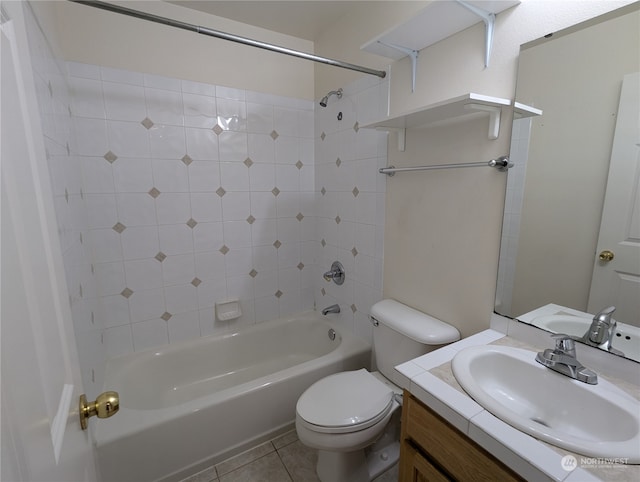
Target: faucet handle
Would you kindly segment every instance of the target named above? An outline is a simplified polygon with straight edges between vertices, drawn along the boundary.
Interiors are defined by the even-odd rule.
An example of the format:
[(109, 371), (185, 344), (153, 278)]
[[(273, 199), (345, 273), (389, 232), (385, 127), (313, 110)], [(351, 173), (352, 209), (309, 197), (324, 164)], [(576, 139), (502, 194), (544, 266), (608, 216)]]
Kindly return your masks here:
[(576, 353), (575, 346), (575, 340), (571, 336), (564, 334), (555, 334), (551, 336), (555, 341), (555, 349), (563, 352), (571, 356), (575, 357)]

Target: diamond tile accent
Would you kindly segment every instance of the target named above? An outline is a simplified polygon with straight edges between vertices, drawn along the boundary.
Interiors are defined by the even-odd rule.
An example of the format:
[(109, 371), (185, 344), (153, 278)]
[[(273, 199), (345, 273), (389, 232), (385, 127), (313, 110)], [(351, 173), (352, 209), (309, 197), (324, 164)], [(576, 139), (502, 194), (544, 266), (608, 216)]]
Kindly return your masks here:
[(322, 141), (324, 141), (325, 137), (326, 139), (326, 135), (323, 131), (320, 136)]
[(335, 220), (336, 224), (340, 224), (341, 220), (340, 216), (336, 216)]
[(154, 258), (160, 262), (163, 262), (166, 258), (167, 256), (161, 251), (157, 253)]
[(104, 157), (104, 159), (111, 163), (115, 162), (118, 158), (113, 152), (109, 150), (103, 157)]
[(327, 191), (326, 190), (323, 186), (320, 191), (323, 196), (325, 195)]
[(164, 321), (168, 321), (172, 316), (173, 315), (167, 312), (164, 312), (161, 316), (161, 317)]
[(296, 215), (296, 219), (301, 222), (304, 217), (305, 216), (301, 213), (299, 213)]
[(225, 245), (224, 245), (218, 250), (224, 255), (225, 255), (229, 252), (229, 248)]
[(297, 266), (298, 269), (301, 270), (304, 268), (304, 265), (301, 261)]
[(156, 198), (162, 193), (156, 188), (154, 187), (148, 191), (148, 194), (155, 199)]
[(254, 163), (251, 159), (251, 158), (247, 157), (249, 158), (245, 159), (244, 164), (248, 167), (246, 168), (250, 168)]
[(354, 313), (354, 315), (357, 310), (357, 308), (355, 304), (352, 304), (350, 307), (353, 313)]
[(189, 166), (193, 161), (193, 160), (189, 155), (185, 154), (186, 155), (182, 157), (181, 160), (186, 166)]
[(191, 282), (191, 283), (194, 287), (198, 287), (202, 282), (199, 278), (195, 277)]
[(336, 166), (339, 167), (340, 167), (340, 166), (342, 162), (340, 158), (338, 157), (336, 160)]
[(356, 122), (353, 127), (354, 131), (357, 132), (359, 131), (359, 124), (356, 120)]
[(278, 240), (276, 240), (273, 244), (273, 246), (277, 249), (283, 244)]
[(304, 165), (300, 160), (298, 160), (295, 165), (300, 171)]
[(323, 287), (321, 290), (321, 294), (324, 296), (326, 295), (326, 291)]
[(134, 292), (130, 289), (127, 286), (120, 294), (127, 299), (131, 297)]
[(186, 222), (187, 226), (188, 226), (193, 229), (198, 223), (192, 218), (191, 218)]
[(358, 252), (355, 246), (354, 246), (351, 251), (352, 255), (355, 257), (357, 256)]
[(216, 191), (216, 193), (219, 197), (223, 197), (226, 193), (226, 192), (223, 187), (219, 187)]
[(247, 223), (252, 224), (255, 222), (256, 218), (254, 216), (250, 215), (249, 215), (247, 219), (246, 218)]
[(142, 120), (141, 123), (147, 130), (151, 129), (151, 126), (152, 128), (154, 124), (148, 117), (144, 117), (146, 118)]
[(219, 136), (224, 130), (222, 127), (217, 124), (212, 129), (215, 133), (215, 134)]
[(276, 290), (275, 296), (278, 298), (280, 298), (283, 294), (284, 293), (280, 290), (278, 290), (277, 292)]
[(274, 141), (275, 140), (279, 137), (279, 134), (276, 132), (278, 131), (273, 130), (270, 134), (270, 135)]
[(280, 191), (277, 187), (273, 187), (275, 188), (270, 192), (274, 193), (272, 194), (277, 197), (279, 195)]
[(122, 233), (126, 228), (126, 226), (119, 222), (118, 222), (111, 228), (115, 231), (119, 233)]
[(253, 278), (255, 278), (257, 276), (258, 272), (254, 269), (252, 269), (249, 273), (249, 275)]
[(326, 242), (324, 238), (321, 240), (321, 244), (324, 248), (325, 247), (327, 243)]
[(357, 197), (359, 193), (359, 191), (357, 187), (354, 187), (354, 188), (352, 192), (355, 198), (356, 197)]

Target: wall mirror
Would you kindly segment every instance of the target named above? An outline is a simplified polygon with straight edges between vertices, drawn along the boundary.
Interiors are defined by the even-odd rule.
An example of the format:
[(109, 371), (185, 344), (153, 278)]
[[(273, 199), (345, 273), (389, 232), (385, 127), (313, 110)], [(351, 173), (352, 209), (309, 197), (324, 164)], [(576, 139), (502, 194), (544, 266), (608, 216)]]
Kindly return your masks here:
[[(616, 354), (640, 361), (640, 129), (639, 125), (640, 3), (635, 3), (521, 46), (510, 157), (515, 164), (508, 177), (495, 309), (497, 313), (555, 332), (566, 333)], [(613, 317), (617, 324), (602, 344), (586, 338), (594, 314), (611, 305), (616, 307)]]

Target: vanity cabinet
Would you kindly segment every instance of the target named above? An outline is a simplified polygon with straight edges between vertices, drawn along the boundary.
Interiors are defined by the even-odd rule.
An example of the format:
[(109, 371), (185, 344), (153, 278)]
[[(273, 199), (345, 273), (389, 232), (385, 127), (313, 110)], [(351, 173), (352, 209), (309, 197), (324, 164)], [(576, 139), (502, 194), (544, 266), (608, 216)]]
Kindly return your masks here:
[(524, 480), (481, 447), (451, 425), (405, 390), (402, 417), (400, 462), (399, 463), (399, 482), (448, 481), (452, 480), (497, 481), (517, 481)]

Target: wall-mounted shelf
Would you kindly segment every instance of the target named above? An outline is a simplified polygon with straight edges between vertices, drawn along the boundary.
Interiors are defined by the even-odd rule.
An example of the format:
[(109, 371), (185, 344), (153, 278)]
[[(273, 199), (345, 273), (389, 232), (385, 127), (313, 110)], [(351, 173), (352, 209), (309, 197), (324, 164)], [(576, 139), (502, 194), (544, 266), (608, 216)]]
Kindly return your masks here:
[(489, 117), (488, 139), (497, 139), (499, 132), (501, 113), (502, 108), (511, 105), (511, 100), (473, 93), (469, 93), (461, 96), (436, 103), (395, 116), (361, 126), (367, 128), (398, 132), (398, 149), (404, 152), (405, 142), (405, 129), (425, 127), (434, 123), (468, 116), (473, 114), (486, 113)]
[(478, 23), (484, 21), (486, 27), (485, 34), (485, 66), (488, 68), (491, 52), (496, 14), (521, 3), (520, 0), (496, 0), (492, 1), (462, 0), (450, 1), (433, 1), (411, 18), (374, 38), (362, 46), (361, 50), (395, 60), (410, 56), (412, 61), (412, 92), (415, 88), (415, 76), (418, 52), (431, 45)]
[(514, 101), (514, 119), (517, 119), (530, 117), (539, 116), (543, 114), (542, 110), (531, 106)]

